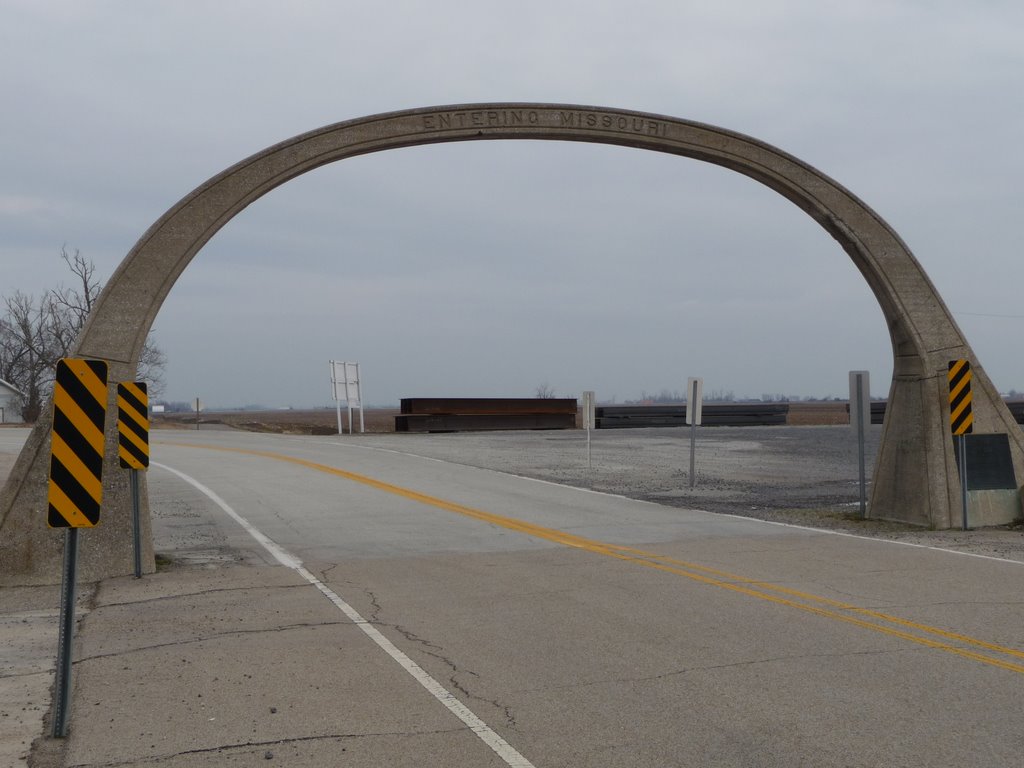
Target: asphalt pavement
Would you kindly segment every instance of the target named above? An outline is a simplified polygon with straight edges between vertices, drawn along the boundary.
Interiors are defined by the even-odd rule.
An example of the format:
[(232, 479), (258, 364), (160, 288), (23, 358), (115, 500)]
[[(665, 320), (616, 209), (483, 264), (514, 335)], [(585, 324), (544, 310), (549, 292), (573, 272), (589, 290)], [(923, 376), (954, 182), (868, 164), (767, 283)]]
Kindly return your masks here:
[[(644, 568), (614, 580), (579, 551), (595, 541), (661, 542), (677, 556), (723, 559), (739, 551), (750, 569), (772, 570), (776, 556), (793, 547), (808, 547), (817, 554), (798, 576), (812, 582), (811, 570), (835, 568), (842, 545), (810, 533), (796, 543), (778, 528), (748, 544), (746, 521), (735, 522), (735, 533), (698, 537), (696, 553), (680, 548), (680, 529), (613, 520), (596, 507), (570, 527), (584, 544), (546, 541), (547, 521), (536, 516), (524, 536), (484, 539), (472, 525), (453, 526), (435, 541), (416, 532), (417, 552), (402, 543), (374, 546), (353, 517), (346, 556), (330, 558), (326, 542), (311, 542), (263, 496), (241, 510), (291, 550), (267, 548), (212, 503), (208, 494), (165, 474), (152, 488), (158, 551), (170, 557), (154, 575), (80, 585), (71, 724), (65, 740), (48, 737), (59, 588), (4, 586), (0, 592), (0, 766), (38, 766), (205, 765), (386, 766), (628, 765), (632, 754), (655, 755), (652, 745), (630, 745), (631, 734), (650, 728), (679, 705), (678, 689), (667, 687), (679, 654), (707, 654), (701, 640), (679, 640), (689, 621), (709, 625), (724, 621), (721, 607), (680, 618), (643, 641), (610, 635), (602, 616), (637, 622), (637, 596), (651, 590)], [(804, 729), (838, 729), (843, 739), (856, 739), (855, 729), (880, 724), (872, 697), (887, 689), (874, 682), (853, 690), (858, 658), (867, 653), (894, 677), (912, 669), (924, 679), (947, 674), (922, 656), (891, 648), (892, 636), (857, 648), (830, 631), (818, 641), (801, 637), (799, 622), (764, 614), (755, 631), (793, 631), (791, 656), (770, 663), (795, 666), (797, 658), (828, 657), (830, 665), (786, 675), (786, 689), (765, 699), (787, 719), (811, 697), (822, 711), (832, 711), (834, 695), (849, 697), (851, 722), (792, 723), (793, 733), (762, 734), (780, 715), (749, 709), (764, 661), (749, 657), (742, 637), (721, 637), (715, 664), (691, 662), (689, 689), (713, 695), (724, 712), (743, 713), (751, 733), (721, 733), (709, 718), (693, 743), (716, 748), (715, 759), (665, 753), (660, 765), (788, 765), (776, 756), (801, 747)], [(1019, 578), (1016, 564), (980, 560), (978, 584), (993, 583), (991, 600), (973, 592), (956, 596), (956, 555), (924, 549), (914, 556), (922, 578), (908, 604), (915, 623), (941, 623), (942, 595), (962, 605), (965, 629), (1016, 649), (1021, 643), (1002, 589)], [(841, 565), (829, 599), (857, 590), (867, 605), (892, 603), (886, 592), (912, 572), (896, 553), (863, 551), (864, 574)], [(973, 720), (971, 741), (993, 732), (992, 753), (973, 750), (974, 765), (997, 765), (1017, 742), (1014, 695), (991, 678), (989, 697), (1005, 717)], [(576, 444), (547, 438), (547, 459), (536, 435), (517, 466), (498, 450), (488, 463), (527, 474), (560, 456), (562, 470), (586, 478)], [(446, 454), (428, 474), (444, 474), (453, 440), (411, 440), (375, 438), (375, 450)], [(815, 765), (905, 765), (905, 759), (845, 754), (824, 736)], [(975, 532), (978, 551), (1018, 554), (1019, 531)], [(910, 741), (948, 740), (948, 720), (922, 730), (909, 692), (905, 727)], [(570, 648), (556, 661), (542, 658), (582, 629), (598, 643), (585, 661)], [(456, 700), (447, 704), (426, 684), (410, 685), (409, 667), (420, 668)], [(16, 430), (0, 431), (0, 479), (17, 447)], [(387, 529), (403, 524), (368, 496), (366, 512)], [(500, 603), (509, 623), (488, 627), (472, 617)], [(570, 713), (538, 694), (547, 690), (573, 690)], [(469, 463), (486, 463), (480, 435), (461, 447)], [(367, 631), (377, 627), (407, 652), (401, 661)], [(950, 678), (933, 684), (969, 695), (981, 682)], [(472, 726), (452, 712), (464, 701), (487, 722)], [(512, 626), (529, 627), (521, 648), (504, 647)], [(607, 743), (597, 750), (579, 735), (595, 724)], [(437, 641), (457, 618), (468, 627), (461, 637)], [(929, 547), (944, 544), (922, 532), (905, 532)], [(524, 757), (515, 750), (526, 732), (535, 749)], [(305, 568), (288, 565), (289, 553), (299, 545)], [(598, 694), (607, 688), (618, 697), (612, 709)], [(545, 601), (560, 592), (572, 593), (570, 604)], [(428, 598), (448, 590), (452, 599), (436, 604)], [(694, 517), (690, 532), (712, 523)], [(498, 507), (497, 495), (478, 506)], [(491, 446), (516, 438), (499, 434)], [(225, 489), (239, 485), (225, 474)]]

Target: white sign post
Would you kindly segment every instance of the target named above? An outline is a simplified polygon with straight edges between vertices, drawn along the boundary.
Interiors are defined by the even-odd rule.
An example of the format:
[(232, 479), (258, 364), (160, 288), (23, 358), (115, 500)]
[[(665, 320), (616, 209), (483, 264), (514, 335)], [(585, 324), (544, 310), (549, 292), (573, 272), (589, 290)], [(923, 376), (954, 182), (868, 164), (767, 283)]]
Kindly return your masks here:
[(690, 458), (690, 488), (695, 488), (695, 449), (696, 427), (701, 424), (702, 414), (702, 398), (703, 378), (689, 377), (687, 384), (686, 424), (691, 425)]
[(582, 394), (582, 410), (583, 426), (586, 431), (587, 439), (588, 469), (592, 469), (591, 438), (591, 431), (595, 426), (595, 416), (596, 400), (594, 391), (584, 391)]
[(849, 399), (850, 423), (857, 435), (858, 448), (860, 500), (860, 511), (863, 518), (867, 518), (866, 499), (865, 443), (865, 436), (871, 422), (869, 375), (868, 371), (849, 371), (850, 394)]
[(343, 434), (343, 427), (341, 413), (341, 403), (343, 399), (347, 405), (349, 429), (350, 434), (354, 432), (352, 408), (358, 407), (361, 433), (365, 432), (361, 390), (361, 377), (358, 363), (339, 361), (330, 361), (333, 396), (336, 402), (338, 425), (338, 434)]

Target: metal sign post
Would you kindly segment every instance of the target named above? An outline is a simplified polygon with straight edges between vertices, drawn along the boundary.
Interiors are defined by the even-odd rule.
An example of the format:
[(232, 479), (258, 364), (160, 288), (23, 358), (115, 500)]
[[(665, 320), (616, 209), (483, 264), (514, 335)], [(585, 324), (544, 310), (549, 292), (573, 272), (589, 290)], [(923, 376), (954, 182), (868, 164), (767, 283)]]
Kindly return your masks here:
[(357, 362), (356, 367), (356, 382), (358, 402), (358, 407), (360, 423), (360, 432), (361, 434), (365, 433), (364, 413), (361, 394), (361, 375), (359, 369), (359, 365)]
[(57, 366), (54, 386), (47, 524), (53, 528), (66, 528), (54, 701), (53, 706), (52, 734), (53, 738), (64, 738), (66, 732), (71, 690), (71, 665), (75, 609), (76, 576), (78, 553), (78, 527), (94, 527), (99, 521), (102, 498), (102, 472), (107, 399), (107, 362), (79, 359), (62, 359)]
[(591, 431), (595, 425), (595, 414), (596, 400), (594, 391), (584, 391), (582, 394), (582, 406), (583, 426), (586, 431), (587, 443), (588, 470), (592, 469), (591, 436)]
[(339, 388), (339, 371), (343, 377), (345, 363), (332, 360), (329, 362), (331, 375), (332, 392), (332, 396), (336, 403), (337, 423), (337, 434), (341, 435), (344, 434), (344, 430), (341, 412), (341, 394)]
[(968, 500), (966, 435), (973, 431), (971, 380), (972, 376), (970, 362), (964, 358), (948, 362), (949, 405), (950, 409), (950, 424), (955, 448), (958, 452), (962, 503), (962, 530), (968, 530)]
[(55, 681), (55, 694), (53, 708), (52, 738), (65, 738), (67, 731), (67, 719), (70, 706), (71, 688), (71, 666), (76, 594), (76, 579), (78, 552), (78, 527), (70, 527), (66, 529), (65, 540), (64, 566), (62, 574), (61, 601), (58, 640), (58, 651)]
[(142, 572), (139, 470), (149, 468), (149, 410), (147, 385), (143, 382), (120, 382), (117, 389), (118, 421), (118, 454), (120, 467), (129, 469), (132, 504), (132, 518), (135, 578), (141, 578)]
[(360, 423), (360, 433), (365, 432), (365, 427), (361, 391), (361, 377), (359, 364), (348, 362), (331, 360), (330, 365), (333, 396), (336, 402), (338, 425), (338, 434), (343, 434), (343, 428), (341, 414), (341, 401), (345, 401), (348, 413), (349, 432), (354, 434), (353, 417), (353, 406), (358, 407)]
[(142, 578), (142, 554), (141, 527), (139, 477), (139, 471), (132, 467), (129, 471), (132, 506), (132, 521), (134, 564), (134, 578)]
[(687, 385), (686, 423), (691, 426), (690, 445), (690, 488), (695, 488), (695, 455), (696, 427), (701, 424), (702, 414), (702, 392), (703, 382), (702, 378), (689, 377)]
[(954, 437), (954, 441), (957, 443), (959, 452), (959, 462), (961, 491), (962, 513), (962, 530), (968, 531), (968, 506), (969, 504), (968, 493), (966, 441), (966, 434), (961, 434)]
[(867, 518), (866, 495), (865, 438), (867, 430), (870, 424), (870, 399), (869, 376), (868, 371), (851, 371), (849, 375), (850, 391), (850, 422), (857, 434), (860, 500), (860, 513), (862, 518)]

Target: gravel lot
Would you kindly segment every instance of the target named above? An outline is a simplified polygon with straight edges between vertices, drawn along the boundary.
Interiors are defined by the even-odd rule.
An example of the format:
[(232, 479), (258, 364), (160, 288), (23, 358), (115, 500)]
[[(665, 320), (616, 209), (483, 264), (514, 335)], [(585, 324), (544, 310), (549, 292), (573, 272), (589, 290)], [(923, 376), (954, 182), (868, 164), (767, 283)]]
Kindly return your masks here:
[[(591, 435), (591, 469), (588, 465), (586, 433), (582, 431), (552, 431), (346, 436), (342, 439), (366, 439), (367, 444), (408, 452), (681, 507), (694, 507), (736, 514), (764, 513), (813, 508), (843, 515), (858, 511), (859, 490), (856, 436), (849, 427), (774, 427), (697, 428), (695, 457), (696, 477), (693, 490), (689, 486), (690, 429), (682, 428), (596, 430)], [(874, 427), (867, 438), (866, 453), (869, 474), (876, 453), (881, 427)]]

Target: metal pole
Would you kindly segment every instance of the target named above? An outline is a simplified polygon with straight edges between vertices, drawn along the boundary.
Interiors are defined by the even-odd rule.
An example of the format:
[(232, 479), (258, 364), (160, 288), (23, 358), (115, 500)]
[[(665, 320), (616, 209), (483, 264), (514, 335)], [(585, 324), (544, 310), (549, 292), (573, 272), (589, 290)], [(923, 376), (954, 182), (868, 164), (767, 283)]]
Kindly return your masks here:
[(696, 405), (698, 386), (698, 382), (694, 380), (690, 391), (687, 398), (687, 408), (689, 413), (693, 414), (690, 419), (691, 423), (690, 448), (690, 487), (692, 490), (695, 486), (695, 444), (697, 420), (695, 416), (696, 411), (690, 409), (695, 409)]
[(365, 433), (365, 429), (363, 405), (364, 399), (362, 393), (362, 383), (359, 363), (355, 364), (357, 384), (358, 405), (360, 421), (360, 432), (361, 434)]
[(858, 417), (857, 431), (858, 441), (859, 476), (860, 502), (860, 510), (862, 518), (867, 518), (866, 501), (865, 443), (865, 422), (869, 418), (870, 408), (867, 413), (860, 413), (864, 401), (863, 394), (863, 376), (856, 374), (856, 397)]
[(968, 530), (968, 500), (967, 477), (966, 436), (962, 434), (958, 436), (960, 459), (960, 475), (962, 502), (962, 530)]
[(140, 504), (139, 481), (139, 469), (129, 468), (132, 503), (132, 520), (134, 555), (134, 574), (136, 578), (141, 578), (142, 574), (142, 551), (140, 521)]
[(341, 411), (341, 407), (340, 400), (336, 400), (337, 420), (337, 429), (339, 435), (343, 434), (343, 425)]
[(70, 706), (72, 645), (75, 615), (75, 601), (78, 543), (78, 528), (70, 527), (66, 529), (64, 565), (62, 580), (60, 616), (52, 729), (52, 738), (62, 738), (66, 736), (68, 711)]
[(691, 424), (690, 445), (690, 487), (692, 490), (695, 486), (695, 449), (696, 423)]
[(587, 431), (587, 442), (588, 464), (588, 470), (592, 470), (592, 460), (591, 437), (591, 429), (588, 423)]

